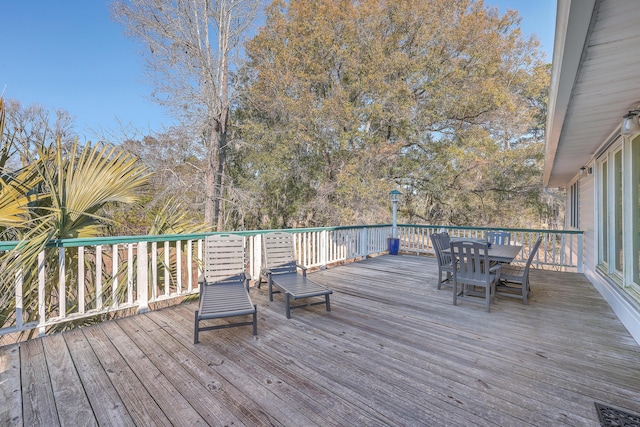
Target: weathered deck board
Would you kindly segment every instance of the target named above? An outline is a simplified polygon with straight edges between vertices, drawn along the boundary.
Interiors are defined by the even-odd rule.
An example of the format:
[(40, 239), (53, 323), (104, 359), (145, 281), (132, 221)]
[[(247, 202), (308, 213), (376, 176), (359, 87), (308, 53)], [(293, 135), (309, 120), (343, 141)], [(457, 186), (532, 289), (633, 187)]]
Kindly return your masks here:
[(194, 303), (186, 304), (113, 321), (0, 349), (0, 396), (6, 396), (23, 409), (2, 408), (0, 422), (11, 425), (68, 425), (76, 402), (94, 412), (87, 420), (102, 425), (162, 425), (177, 424), (306, 426), (311, 425), (464, 425), (599, 426), (594, 401), (640, 413), (640, 349), (617, 319), (604, 300), (582, 275), (544, 271), (532, 271), (532, 295), (528, 307), (513, 299), (499, 298), (488, 313), (473, 304), (452, 305), (452, 289), (436, 290), (437, 268), (434, 259), (415, 256), (384, 256), (312, 273), (314, 280), (334, 290), (331, 313), (318, 306), (301, 309), (293, 319), (285, 319), (282, 298), (269, 303), (266, 289), (251, 289), (252, 300), (258, 305), (258, 336), (253, 338), (250, 327), (202, 332), (200, 345), (192, 345)]
[(86, 327), (83, 331), (108, 377), (117, 391), (127, 410), (136, 425), (163, 425), (170, 426), (171, 424), (164, 411), (171, 411), (173, 407), (160, 408), (148, 391), (145, 384), (142, 384), (136, 375), (123, 357), (112, 343), (99, 324), (98, 326)]
[(135, 426), (134, 422), (112, 383), (93, 350), (82, 329), (75, 329), (64, 334), (66, 343), (87, 396), (94, 410), (94, 414), (99, 425)]
[(0, 407), (0, 425), (22, 425), (22, 402), (20, 376), (20, 354), (18, 345), (9, 345), (0, 348), (0, 402), (5, 402)]
[(42, 426), (59, 426), (54, 396), (42, 342), (43, 340), (38, 339), (25, 342), (20, 345), (21, 368), (20, 372), (23, 392), (22, 397), (23, 404), (22, 408), (25, 425)]
[(85, 392), (66, 345), (64, 338), (61, 334), (56, 334), (43, 341), (44, 349), (58, 416), (61, 425), (69, 425), (98, 426)]

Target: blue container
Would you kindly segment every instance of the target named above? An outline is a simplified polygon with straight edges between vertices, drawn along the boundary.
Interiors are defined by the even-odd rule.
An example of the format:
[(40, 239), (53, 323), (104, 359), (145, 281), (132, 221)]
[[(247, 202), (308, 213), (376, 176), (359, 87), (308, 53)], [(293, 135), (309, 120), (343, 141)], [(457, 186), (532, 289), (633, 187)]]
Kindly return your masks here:
[(390, 255), (398, 255), (400, 242), (398, 238), (388, 238), (388, 250)]

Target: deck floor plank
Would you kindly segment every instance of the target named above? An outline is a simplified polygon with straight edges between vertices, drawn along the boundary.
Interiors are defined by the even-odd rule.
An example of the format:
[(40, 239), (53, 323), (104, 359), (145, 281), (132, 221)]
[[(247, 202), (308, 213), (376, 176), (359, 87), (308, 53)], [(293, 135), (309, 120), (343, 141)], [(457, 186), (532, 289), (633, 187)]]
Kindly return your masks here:
[[(168, 380), (152, 362), (142, 349), (136, 345), (121, 327), (119, 322), (105, 322), (100, 325), (118, 351), (127, 362), (128, 366), (138, 379), (145, 387), (156, 403), (162, 410), (172, 425), (188, 427), (195, 425), (207, 425), (207, 423), (193, 407), (190, 401), (174, 387), (172, 383)], [(183, 380), (188, 381), (188, 377)]]
[[(419, 344), (413, 345), (414, 339), (401, 343), (380, 339), (381, 335), (380, 331), (367, 332), (364, 324), (358, 331), (357, 342), (371, 351), (383, 351), (390, 359), (391, 367), (400, 366), (406, 370), (407, 375), (418, 376), (423, 387), (432, 387), (434, 395), (443, 401), (445, 396), (440, 391), (443, 387), (467, 395), (470, 400), (477, 396), (488, 395), (501, 400), (501, 404), (513, 415), (528, 420), (532, 412), (537, 412), (553, 404), (556, 400), (548, 395), (537, 391), (541, 384), (535, 383), (534, 392), (525, 397), (522, 388), (523, 378), (518, 378), (519, 387), (513, 387), (513, 376), (506, 381), (499, 359), (489, 358), (485, 365), (476, 355), (473, 360), (465, 360), (464, 356), (467, 352), (448, 343), (430, 342), (428, 350), (419, 349)], [(467, 368), (472, 362), (480, 368), (470, 372), (473, 376), (468, 375)], [(520, 406), (523, 398), (530, 399), (526, 409)], [(552, 424), (556, 419), (543, 420), (543, 425)], [(335, 320), (337, 325), (343, 322), (342, 315)], [(336, 325), (327, 324), (328, 330)], [(371, 359), (378, 360), (372, 352)], [(416, 360), (421, 361), (414, 366)]]
[(57, 414), (53, 390), (41, 337), (24, 342), (20, 344), (22, 395), (22, 408), (25, 425), (36, 426), (59, 426), (60, 424)]
[(78, 374), (62, 334), (55, 334), (42, 341), (48, 366), (58, 415), (61, 425), (71, 425), (94, 426), (98, 425)]
[[(105, 333), (99, 324), (83, 328), (83, 332), (114, 387), (118, 393), (134, 423), (138, 425), (172, 426), (170, 421), (132, 370)], [(163, 408), (168, 411), (173, 408)]]
[[(320, 410), (316, 401), (307, 399), (300, 391), (306, 387), (305, 382), (300, 378), (281, 377), (276, 370), (268, 368), (261, 357), (254, 358), (248, 357), (253, 345), (242, 345), (239, 352), (235, 350), (238, 344), (236, 340), (238, 335), (243, 336), (254, 344), (256, 340), (252, 337), (250, 328), (235, 329), (218, 334), (202, 334), (202, 342), (205, 346), (198, 345), (198, 354), (204, 356), (206, 360), (210, 357), (208, 347), (215, 350), (216, 356), (224, 362), (218, 363), (217, 370), (226, 376), (242, 372), (248, 377), (244, 386), (245, 393), (252, 395), (256, 393), (255, 400), (267, 407), (273, 406), (272, 399), (277, 399), (275, 403), (282, 406), (285, 411), (288, 407), (291, 413), (279, 415), (278, 419), (284, 423), (298, 423), (302, 425), (318, 425), (327, 424), (327, 417), (332, 418), (333, 414)], [(193, 307), (177, 307), (171, 314), (176, 333), (186, 338), (191, 331), (193, 325), (186, 319)], [(292, 419), (286, 422), (281, 419), (282, 415)], [(234, 367), (231, 371), (227, 371), (230, 367)], [(291, 374), (287, 369), (286, 374)]]
[[(287, 322), (283, 312), (275, 314), (262, 316), (262, 320), (266, 326), (266, 331), (259, 336), (259, 345), (250, 347), (239, 347), (236, 340), (232, 337), (217, 336), (212, 344), (219, 348), (223, 347), (227, 349), (226, 354), (243, 361), (247, 364), (243, 369), (250, 371), (266, 371), (258, 375), (263, 375), (273, 383), (277, 382), (280, 386), (278, 392), (284, 397), (283, 385), (295, 384), (295, 392), (286, 392), (293, 406), (300, 405), (304, 402), (306, 413), (322, 414), (323, 418), (315, 420), (314, 425), (324, 424), (339, 425), (343, 423), (355, 425), (359, 424), (366, 420), (367, 425), (389, 425), (391, 419), (387, 418), (376, 420), (372, 419), (370, 414), (371, 410), (370, 406), (364, 410), (353, 403), (353, 398), (360, 396), (350, 392), (347, 399), (335, 399), (340, 393), (337, 389), (339, 385), (323, 374), (318, 372), (316, 367), (310, 370), (306, 369), (304, 360), (292, 358), (290, 352), (279, 354), (276, 348), (270, 345), (274, 339), (277, 343), (292, 335), (296, 336), (301, 332), (291, 328), (296, 322)], [(253, 366), (253, 360), (261, 360), (260, 366)], [(327, 412), (326, 407), (332, 407), (335, 411)], [(322, 385), (329, 379), (329, 388)], [(304, 345), (304, 340), (298, 340), (298, 345)], [(345, 414), (349, 414), (349, 418), (345, 418)], [(263, 297), (267, 298), (266, 293)]]
[(18, 344), (14, 344), (0, 347), (0, 402), (4, 402), (0, 407), (0, 425), (6, 426), (23, 424), (22, 417), (22, 402), (20, 376), (20, 352)]
[(81, 329), (74, 329), (64, 334), (67, 345), (79, 376), (81, 380), (87, 397), (92, 406), (98, 424), (102, 426), (111, 426), (133, 427), (135, 424), (126, 407), (102, 366), (86, 337)]
[[(186, 355), (183, 347), (169, 336), (158, 331), (158, 325), (150, 321), (149, 316), (132, 316), (116, 321), (139, 348), (157, 368), (163, 376), (167, 378), (175, 388), (197, 411), (210, 425), (254, 425), (258, 419), (250, 419), (242, 420), (234, 415), (234, 411), (228, 409), (225, 405), (233, 405), (234, 399), (227, 397), (226, 388), (222, 389), (219, 382), (210, 377), (202, 382), (198, 381), (199, 374), (196, 370), (208, 371), (210, 367), (201, 365), (190, 370), (176, 360), (176, 356), (182, 355), (182, 360), (189, 362), (196, 357), (192, 353)], [(240, 412), (249, 413), (248, 409), (242, 412), (240, 408), (234, 408)]]
[[(331, 313), (321, 305), (299, 309), (293, 319), (285, 319), (283, 298), (269, 302), (266, 287), (250, 289), (253, 302), (258, 305), (258, 335), (254, 338), (250, 327), (207, 331), (196, 346), (192, 340), (195, 303), (183, 304), (64, 333), (59, 338), (47, 337), (0, 349), (0, 365), (12, 366), (3, 377), (13, 385), (1, 385), (0, 393), (11, 396), (11, 390), (20, 386), (25, 425), (56, 425), (60, 405), (68, 405), (70, 400), (57, 398), (66, 386), (82, 399), (88, 399), (99, 425), (161, 425), (178, 424), (303, 426), (371, 426), (438, 425), (599, 426), (594, 401), (632, 412), (640, 412), (640, 349), (593, 286), (580, 274), (532, 270), (532, 293), (529, 306), (513, 299), (499, 298), (488, 313), (474, 304), (452, 305), (452, 288), (436, 289), (437, 268), (433, 257), (405, 256), (382, 256), (310, 273), (316, 282), (333, 289)], [(70, 371), (69, 383), (60, 381)], [(103, 394), (105, 405), (96, 404)], [(74, 377), (70, 359), (78, 372)]]

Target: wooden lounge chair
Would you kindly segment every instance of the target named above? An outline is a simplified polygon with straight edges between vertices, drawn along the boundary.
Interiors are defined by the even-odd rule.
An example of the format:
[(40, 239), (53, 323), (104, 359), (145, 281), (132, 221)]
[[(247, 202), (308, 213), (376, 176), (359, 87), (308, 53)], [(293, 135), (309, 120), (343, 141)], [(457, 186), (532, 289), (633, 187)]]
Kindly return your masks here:
[[(443, 250), (450, 248), (450, 238), (448, 232), (444, 232), (440, 233), (435, 233), (430, 235), (438, 264), (438, 282), (437, 289), (441, 289), (441, 284), (450, 283), (453, 271), (453, 266), (451, 256), (452, 255), (443, 253)], [(443, 275), (446, 271), (446, 276), (443, 280)]]
[[(474, 298), (465, 298), (465, 300), (475, 302), (484, 303), (486, 311), (489, 312), (490, 308), (490, 304), (495, 294), (495, 286), (500, 276), (501, 263), (490, 267), (487, 244), (465, 241), (452, 241), (450, 246), (454, 265), (453, 272), (453, 304), (457, 306), (457, 300), (461, 297), (485, 297), (481, 301)], [(485, 292), (475, 292), (476, 287), (483, 287)]]
[(496, 295), (523, 299), (523, 304), (528, 305), (528, 297), (530, 292), (529, 275), (530, 266), (541, 243), (543, 237), (539, 237), (533, 247), (526, 262), (525, 266), (520, 266), (511, 264), (507, 265), (503, 265), (500, 277), (500, 281), (497, 285), (496, 290)]
[[(273, 293), (284, 293), (286, 305), (286, 317), (291, 318), (291, 309), (314, 305), (325, 304), (327, 311), (331, 311), (330, 306), (330, 298), (331, 290), (310, 280), (306, 275), (306, 268), (296, 265), (292, 233), (282, 232), (273, 232), (262, 235), (262, 250), (263, 262), (259, 287), (263, 278), (268, 282), (269, 290), (269, 300), (273, 301)], [(325, 301), (296, 305), (291, 305), (291, 300), (303, 299), (323, 296)], [(303, 271), (302, 276), (297, 273), (298, 267)]]
[[(194, 345), (199, 342), (198, 336), (200, 331), (204, 331), (231, 327), (253, 325), (253, 334), (257, 335), (257, 307), (251, 301), (249, 294), (249, 278), (245, 271), (245, 253), (243, 237), (234, 235), (215, 235), (205, 237), (205, 258), (203, 275), (199, 279), (200, 294), (198, 308), (195, 312), (194, 335)], [(200, 326), (200, 321), (248, 315), (253, 315), (252, 321), (220, 324), (209, 326)]]

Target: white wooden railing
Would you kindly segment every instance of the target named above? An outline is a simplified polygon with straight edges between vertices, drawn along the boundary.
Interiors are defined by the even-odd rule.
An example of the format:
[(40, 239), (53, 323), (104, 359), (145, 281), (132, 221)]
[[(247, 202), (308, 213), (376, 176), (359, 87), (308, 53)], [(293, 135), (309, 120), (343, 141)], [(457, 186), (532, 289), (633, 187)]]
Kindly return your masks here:
[(434, 226), (428, 225), (398, 225), (398, 235), (401, 240), (401, 251), (420, 254), (425, 253), (433, 254), (433, 249), (431, 243), (430, 235), (436, 232), (446, 231), (453, 237), (486, 238), (488, 231), (508, 231), (511, 235), (511, 244), (524, 246), (514, 262), (519, 263), (525, 263), (538, 237), (542, 237), (541, 245), (532, 262), (533, 268), (542, 268), (562, 271), (583, 272), (583, 232), (574, 230), (561, 231), (555, 230), (526, 229), (478, 227)]
[[(39, 254), (37, 271), (30, 283), (25, 283), (25, 274), (16, 274), (13, 295), (2, 296), (4, 301), (15, 297), (15, 308), (8, 318), (0, 319), (0, 336), (23, 331), (36, 330), (42, 335), (52, 327), (58, 328), (95, 317), (103, 317), (125, 310), (143, 312), (173, 300), (180, 300), (198, 293), (197, 279), (201, 271), (204, 234), (187, 235), (138, 236), (86, 239), (67, 239), (54, 242)], [(293, 233), (298, 263), (309, 268), (320, 268), (388, 251), (387, 240), (393, 230), (391, 225), (365, 226), (283, 230)], [(545, 242), (535, 262), (536, 266), (572, 271), (582, 271), (582, 233), (556, 231), (511, 229), (513, 241), (525, 246), (517, 261), (523, 261), (538, 235), (544, 235)], [(447, 227), (412, 225), (399, 225), (400, 251), (407, 253), (428, 254), (433, 252), (430, 239), (432, 233), (445, 229), (455, 236), (482, 237), (490, 228)], [(261, 235), (269, 231), (244, 231), (233, 233), (245, 236), (248, 262), (247, 270), (254, 282), (259, 280), (261, 261)], [(2, 242), (0, 251), (8, 251), (14, 248), (17, 242)]]

